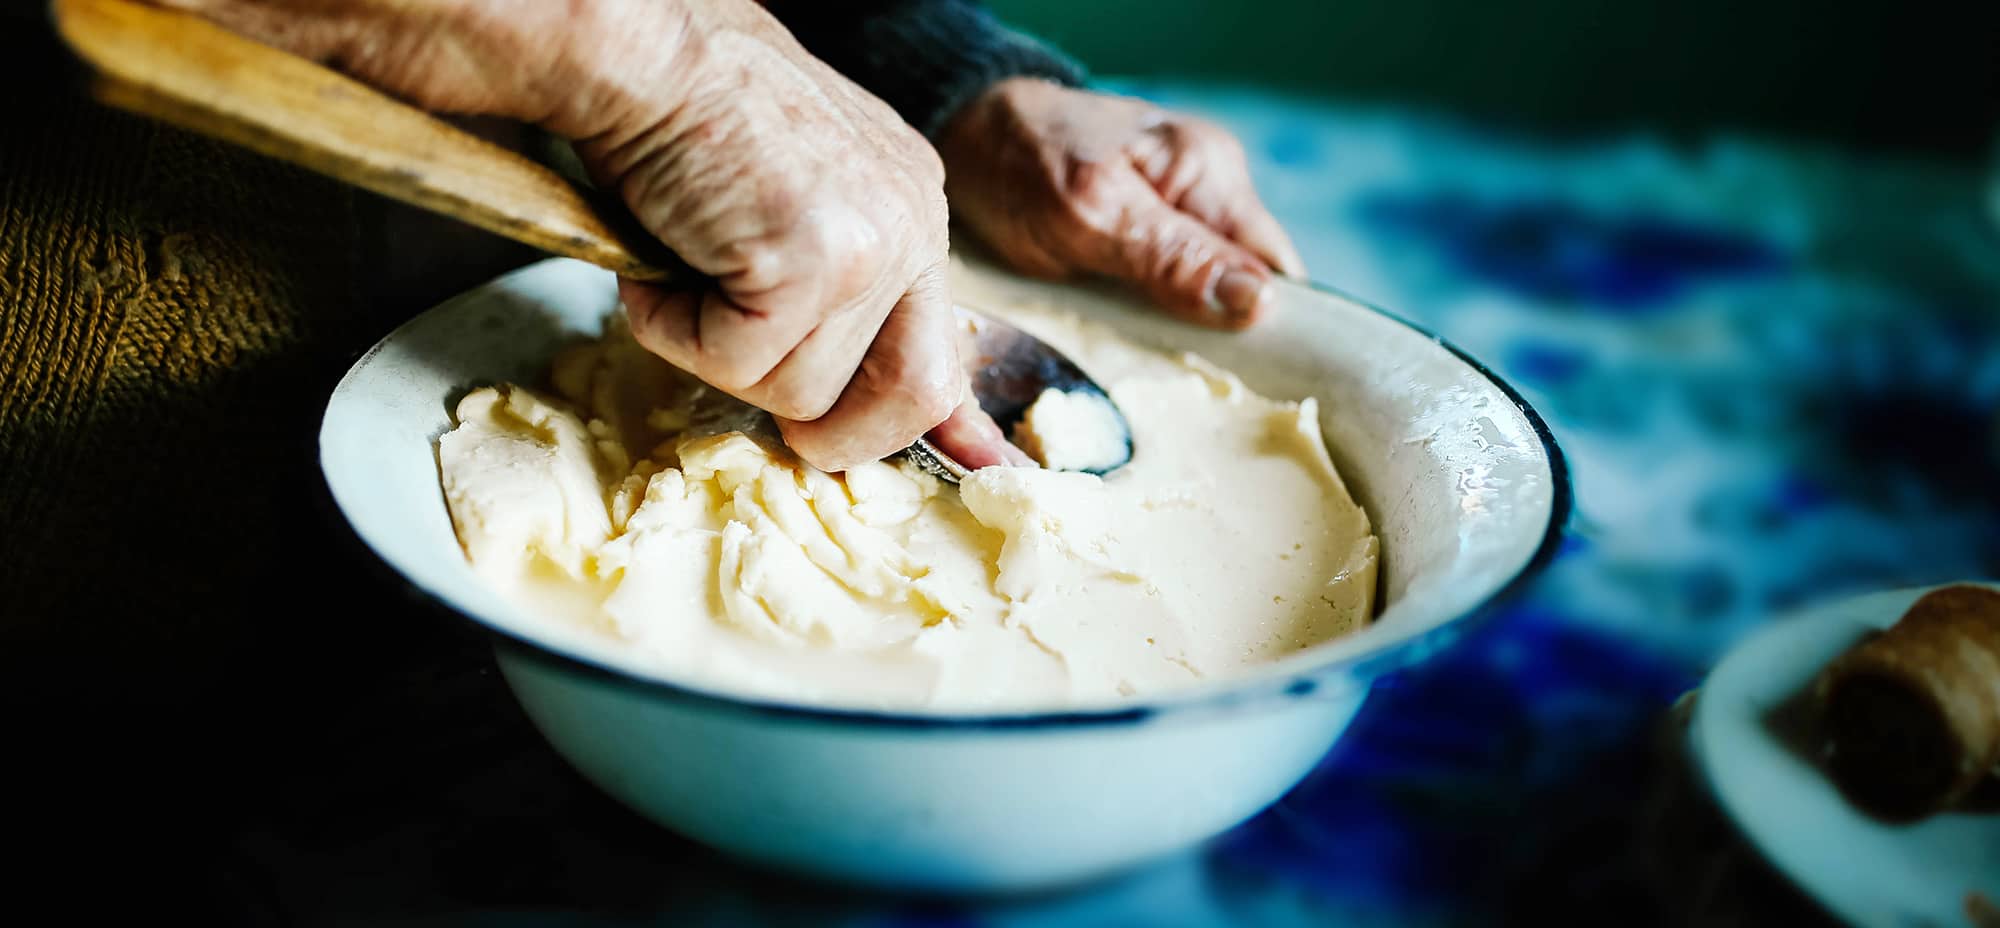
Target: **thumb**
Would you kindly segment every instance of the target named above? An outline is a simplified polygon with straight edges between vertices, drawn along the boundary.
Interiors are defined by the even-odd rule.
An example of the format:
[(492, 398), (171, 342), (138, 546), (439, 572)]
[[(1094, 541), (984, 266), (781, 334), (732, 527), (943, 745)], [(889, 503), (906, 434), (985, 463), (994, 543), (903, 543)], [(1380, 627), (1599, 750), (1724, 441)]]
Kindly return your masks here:
[(944, 453), (971, 471), (990, 466), (1037, 466), (1037, 462), (1010, 442), (995, 421), (981, 409), (969, 388), (959, 405), (949, 417), (930, 432), (928, 438)]
[(1186, 321), (1217, 328), (1241, 329), (1255, 322), (1272, 300), (1271, 269), (1260, 257), (1193, 217), (1174, 208), (1148, 189), (1130, 197), (1116, 235), (1098, 249), (1085, 249), (1087, 270), (1134, 283), (1159, 305)]

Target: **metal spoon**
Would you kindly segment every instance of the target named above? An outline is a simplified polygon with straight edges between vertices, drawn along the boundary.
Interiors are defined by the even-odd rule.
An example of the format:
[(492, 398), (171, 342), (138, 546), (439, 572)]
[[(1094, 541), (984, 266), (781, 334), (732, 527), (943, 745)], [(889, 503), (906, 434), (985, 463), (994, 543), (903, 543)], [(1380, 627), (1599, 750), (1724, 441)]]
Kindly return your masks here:
[[(236, 35), (197, 17), (124, 0), (56, 0), (53, 9), (59, 34), (95, 73), (91, 91), (107, 104), (231, 142), (400, 201), (457, 219), (547, 252), (590, 262), (630, 277), (698, 288), (706, 282), (647, 233), (618, 200), (577, 185), (544, 165), (496, 146), (312, 62)], [(1121, 467), (1130, 457), (1130, 428), (1102, 389), (1074, 363), (1034, 337), (982, 315), (965, 313), (973, 330), (972, 388), (983, 409), (1009, 431), (1045, 389), (1093, 394), (1105, 403), (1124, 432), (1125, 456), (1098, 473)], [(918, 465), (954, 483), (969, 471), (924, 439), (904, 452)]]
[[(1103, 404), (1119, 432), (1116, 437), (1123, 450), (1115, 459), (1083, 470), (1100, 476), (1112, 472), (1130, 462), (1133, 446), (1129, 424), (1103, 388), (1090, 378), (1076, 363), (1046, 343), (1017, 328), (959, 306), (959, 319), (968, 331), (971, 356), (966, 361), (974, 395), (983, 411), (1006, 433), (1012, 434), (1031, 406), (1051, 389), (1074, 396), (1083, 395)], [(902, 454), (915, 465), (948, 482), (958, 483), (971, 472), (927, 440), (921, 438)]]

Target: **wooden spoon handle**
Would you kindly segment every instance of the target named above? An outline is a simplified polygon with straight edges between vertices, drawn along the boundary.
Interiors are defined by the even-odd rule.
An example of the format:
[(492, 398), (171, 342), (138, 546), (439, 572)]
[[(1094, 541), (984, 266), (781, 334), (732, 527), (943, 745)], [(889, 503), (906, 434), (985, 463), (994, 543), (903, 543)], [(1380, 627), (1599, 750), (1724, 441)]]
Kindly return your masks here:
[(698, 276), (643, 228), (615, 198), (580, 188), (531, 160), (480, 139), (317, 64), (239, 36), (195, 16), (121, 0), (54, 0), (53, 11), (59, 34), (96, 73), (92, 91), (102, 102), (237, 144), (415, 206), (452, 217), (553, 254), (580, 259), (636, 279), (692, 283)]

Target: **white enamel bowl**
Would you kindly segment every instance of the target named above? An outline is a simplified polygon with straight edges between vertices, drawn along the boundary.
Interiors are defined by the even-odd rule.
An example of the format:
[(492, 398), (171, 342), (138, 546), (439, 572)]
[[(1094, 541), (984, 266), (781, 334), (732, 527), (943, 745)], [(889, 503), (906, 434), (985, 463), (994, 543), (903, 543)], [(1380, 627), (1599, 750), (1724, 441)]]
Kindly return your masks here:
[(592, 782), (645, 816), (694, 839), (752, 861), (835, 879), (944, 890), (1013, 890), (1081, 880), (1187, 847), (1247, 819), (1293, 787), (1344, 731), (1377, 675), (1429, 655), (1551, 556), (1568, 509), (1568, 478), (1547, 429), (1510, 388), (1433, 336), (1336, 293), (1286, 285), (1272, 317), (1246, 335), (1212, 333), (1177, 324), (1113, 292), (1028, 282), (975, 265), (955, 267), (955, 294), (969, 306), (1023, 297), (1112, 322), (1139, 342), (1202, 353), (1268, 396), (1321, 398), (1322, 424), (1336, 464), (1381, 535), (1383, 611), (1369, 628), (1270, 665), (1254, 676), (1142, 700), (1069, 712), (983, 716), (867, 712), (780, 703), (704, 690), (655, 675), (608, 643), (533, 616), (491, 591), (470, 569), (455, 539), (440, 489), (434, 442), (449, 426), (450, 405), (469, 388), (503, 379), (537, 382), (560, 341), (595, 332), (617, 300), (609, 273), (555, 259), (528, 267), (456, 298), (396, 330), (356, 363), (330, 397), (320, 435), (321, 463), (335, 503), (364, 543), (430, 598), (495, 633), (499, 662), (513, 691), (548, 741)]

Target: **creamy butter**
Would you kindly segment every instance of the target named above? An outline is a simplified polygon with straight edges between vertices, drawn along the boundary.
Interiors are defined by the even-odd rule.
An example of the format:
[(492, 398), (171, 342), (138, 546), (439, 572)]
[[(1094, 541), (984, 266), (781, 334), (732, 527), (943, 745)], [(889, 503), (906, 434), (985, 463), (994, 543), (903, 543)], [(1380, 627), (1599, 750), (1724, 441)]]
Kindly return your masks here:
[[(896, 460), (829, 475), (805, 465), (784, 448), (764, 415), (683, 375), (641, 349), (614, 319), (602, 339), (566, 351), (553, 362), (550, 393), (505, 385), (469, 393), (438, 448), (444, 489), (461, 542), (477, 571), (554, 621), (583, 623), (624, 645), (663, 676), (709, 688), (823, 704), (984, 710), (1086, 705), (1228, 676), (1358, 628), (1372, 614), (1378, 542), (1332, 466), (1319, 433), (1315, 403), (1270, 401), (1196, 356), (1153, 353), (1069, 316), (1019, 309), (1007, 318), (1057, 346), (1104, 384), (1131, 427), (1134, 459), (1109, 476), (1027, 468), (983, 468), (955, 488)], [(1018, 435), (1050, 463), (1084, 468), (1108, 453), (1099, 413), (1056, 398), (1036, 402)]]
[(1129, 436), (1117, 410), (1103, 397), (1091, 392), (1067, 392), (1047, 387), (1029, 406), (1010, 436), (1018, 447), (1048, 468), (1073, 471), (1106, 472), (1127, 458)]

